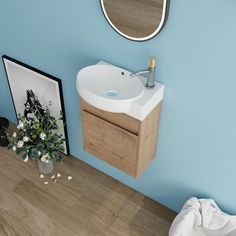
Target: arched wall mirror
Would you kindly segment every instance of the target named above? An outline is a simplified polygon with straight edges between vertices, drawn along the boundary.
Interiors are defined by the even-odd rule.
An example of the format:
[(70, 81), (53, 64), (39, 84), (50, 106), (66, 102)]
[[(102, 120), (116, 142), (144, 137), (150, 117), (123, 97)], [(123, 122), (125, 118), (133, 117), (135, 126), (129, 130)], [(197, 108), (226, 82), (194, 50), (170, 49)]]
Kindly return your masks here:
[(127, 38), (131, 40), (140, 41), (148, 40), (158, 34), (163, 27), (167, 18), (168, 9), (169, 1), (167, 0), (100, 0), (101, 6), (104, 14), (106, 18), (109, 23), (118, 33)]

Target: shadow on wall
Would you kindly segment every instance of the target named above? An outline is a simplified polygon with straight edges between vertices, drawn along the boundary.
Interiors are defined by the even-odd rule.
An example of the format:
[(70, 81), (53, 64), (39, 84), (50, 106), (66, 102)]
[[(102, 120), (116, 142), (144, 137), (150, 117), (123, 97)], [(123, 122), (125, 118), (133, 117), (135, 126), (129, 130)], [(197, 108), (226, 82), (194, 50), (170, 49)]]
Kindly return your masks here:
[[(204, 192), (199, 190), (200, 189), (194, 189), (190, 187), (184, 187), (178, 183), (172, 184), (170, 187), (166, 185), (161, 187), (164, 189), (169, 189), (171, 188), (172, 193), (173, 191), (173, 196), (170, 196), (170, 193), (169, 193), (165, 195), (159, 195), (154, 197), (158, 198), (160, 203), (163, 203), (168, 202), (168, 208), (172, 209), (176, 209), (178, 213), (182, 208), (185, 202), (191, 197), (195, 197), (199, 199), (205, 198), (206, 199), (213, 199), (216, 203), (221, 209), (223, 211), (227, 213), (228, 214), (234, 215), (235, 213), (236, 212), (232, 211), (232, 207), (228, 206), (225, 202), (214, 196), (210, 195), (206, 193), (208, 190)], [(223, 195), (222, 198), (223, 200)]]
[[(180, 185), (177, 183), (175, 183), (175, 187), (172, 186), (174, 186), (173, 183), (170, 187), (168, 186), (167, 185), (163, 186), (164, 190), (165, 188), (170, 189), (171, 187), (172, 192), (174, 193), (173, 196), (170, 196), (169, 192), (167, 195), (162, 195), (158, 196), (158, 199), (160, 199), (160, 202), (167, 202), (169, 203), (168, 207), (172, 209), (177, 209), (178, 213), (180, 211), (184, 204), (190, 197), (203, 198), (212, 198), (212, 196), (198, 190), (199, 189), (194, 189), (190, 187), (184, 187)], [(222, 208), (223, 210), (223, 207), (224, 206), (220, 205)], [(217, 203), (217, 199), (213, 199), (216, 201)]]

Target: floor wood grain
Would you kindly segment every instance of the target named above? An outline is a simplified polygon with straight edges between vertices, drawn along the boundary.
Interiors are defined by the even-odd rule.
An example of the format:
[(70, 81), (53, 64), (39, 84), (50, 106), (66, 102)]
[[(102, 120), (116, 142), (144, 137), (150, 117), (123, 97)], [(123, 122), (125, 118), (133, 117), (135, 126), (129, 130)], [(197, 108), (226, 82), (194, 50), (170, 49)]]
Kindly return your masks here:
[[(51, 182), (47, 185), (43, 184), (44, 179), (39, 179), (39, 174), (36, 163), (29, 162), (25, 163), (13, 152), (0, 147), (0, 236), (26, 236), (30, 235), (39, 236), (113, 236), (124, 236), (129, 235), (134, 236), (167, 236), (170, 224), (175, 216), (175, 213), (126, 186), (106, 175), (82, 162), (72, 157), (67, 158), (62, 166), (56, 166), (56, 171), (59, 170), (62, 175), (56, 184), (53, 183), (49, 176), (45, 177)], [(67, 175), (71, 175), (74, 178), (68, 182)]]

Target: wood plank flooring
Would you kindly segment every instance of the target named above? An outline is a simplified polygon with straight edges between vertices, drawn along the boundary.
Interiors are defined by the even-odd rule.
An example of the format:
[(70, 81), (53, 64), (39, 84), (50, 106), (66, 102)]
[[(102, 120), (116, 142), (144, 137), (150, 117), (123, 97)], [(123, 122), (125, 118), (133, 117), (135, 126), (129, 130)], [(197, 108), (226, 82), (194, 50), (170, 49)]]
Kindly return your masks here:
[[(175, 216), (175, 213), (126, 186), (106, 175), (82, 162), (72, 157), (67, 158), (63, 166), (56, 166), (56, 170), (60, 169), (62, 176), (58, 179), (58, 183), (53, 184), (50, 176), (46, 177), (50, 183), (47, 185), (42, 184), (46, 179), (40, 179), (36, 163), (29, 162), (25, 163), (13, 152), (0, 147), (0, 236), (79, 236), (124, 236), (128, 235), (135, 236), (147, 236), (151, 235), (162, 236), (167, 236), (170, 224)], [(71, 175), (74, 178), (68, 182), (67, 175)]]

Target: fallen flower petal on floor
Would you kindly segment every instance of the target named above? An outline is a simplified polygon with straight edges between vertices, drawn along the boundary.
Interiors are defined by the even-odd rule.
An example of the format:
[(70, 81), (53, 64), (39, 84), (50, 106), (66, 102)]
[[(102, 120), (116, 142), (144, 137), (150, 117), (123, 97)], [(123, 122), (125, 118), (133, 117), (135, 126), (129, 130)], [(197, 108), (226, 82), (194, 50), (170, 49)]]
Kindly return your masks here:
[(57, 173), (57, 176), (58, 178), (62, 176), (61, 175), (60, 173)]

